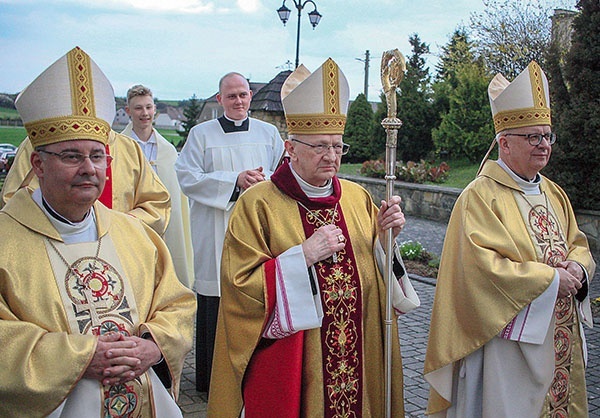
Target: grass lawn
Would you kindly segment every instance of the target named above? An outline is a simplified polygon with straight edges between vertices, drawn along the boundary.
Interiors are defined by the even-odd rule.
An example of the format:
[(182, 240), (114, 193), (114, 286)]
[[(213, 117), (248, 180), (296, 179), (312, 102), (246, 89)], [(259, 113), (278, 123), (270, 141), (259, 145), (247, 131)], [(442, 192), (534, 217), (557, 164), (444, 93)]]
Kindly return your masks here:
[[(479, 163), (472, 163), (466, 160), (458, 160), (456, 161), (448, 161), (450, 168), (448, 174), (448, 178), (443, 184), (438, 184), (447, 187), (463, 188), (475, 178), (477, 171), (479, 167)], [(430, 184), (435, 184), (437, 183), (427, 183)]]
[(342, 174), (353, 175), (360, 175), (360, 169), (363, 165), (360, 163), (348, 163), (346, 164), (341, 164), (339, 172)]
[(0, 119), (15, 119), (19, 120), (21, 118), (20, 117), (16, 109), (1, 107), (0, 108)]
[(24, 127), (0, 126), (0, 143), (10, 143), (17, 146), (24, 140), (27, 135)]
[[(23, 140), (27, 135), (24, 127), (0, 126), (0, 143), (10, 143), (18, 146)], [(159, 132), (168, 140), (174, 144), (176, 144), (182, 139), (175, 130), (163, 129), (159, 129)]]
[(183, 138), (178, 134), (176, 130), (172, 129), (157, 129), (160, 134), (166, 139), (174, 145), (176, 146)]

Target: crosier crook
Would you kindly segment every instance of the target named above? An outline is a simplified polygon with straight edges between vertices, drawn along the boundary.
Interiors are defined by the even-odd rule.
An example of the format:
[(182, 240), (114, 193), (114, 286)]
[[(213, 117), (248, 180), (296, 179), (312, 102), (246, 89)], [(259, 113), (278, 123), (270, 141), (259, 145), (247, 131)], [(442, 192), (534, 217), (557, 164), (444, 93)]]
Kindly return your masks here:
[[(393, 195), (395, 176), (397, 133), (402, 124), (401, 120), (397, 118), (396, 90), (402, 79), (406, 68), (404, 56), (398, 50), (398, 49), (383, 52), (381, 64), (381, 80), (387, 103), (387, 117), (382, 121), (382, 125), (386, 131), (386, 201), (390, 201)], [(384, 385), (385, 397), (385, 418), (391, 418), (391, 384), (392, 362), (392, 288), (391, 284), (393, 279), (393, 238), (392, 229), (387, 229), (385, 233), (386, 253), (386, 269), (385, 274), (386, 296), (384, 348), (384, 358), (385, 380)]]

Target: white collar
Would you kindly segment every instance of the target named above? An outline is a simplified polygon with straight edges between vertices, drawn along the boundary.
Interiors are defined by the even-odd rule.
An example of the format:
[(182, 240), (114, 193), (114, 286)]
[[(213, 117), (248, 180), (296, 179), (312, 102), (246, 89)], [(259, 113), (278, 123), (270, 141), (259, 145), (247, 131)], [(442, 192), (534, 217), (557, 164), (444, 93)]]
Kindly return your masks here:
[(526, 195), (535, 194), (541, 194), (540, 187), (541, 181), (541, 177), (538, 173), (534, 179), (530, 181), (525, 180), (519, 176), (511, 169), (499, 158), (497, 162), (517, 184), (522, 190)]
[[(78, 242), (85, 242), (97, 240), (96, 215), (93, 207), (89, 210), (84, 219), (80, 222), (65, 222), (58, 219), (50, 212), (45, 208), (41, 191), (38, 187), (32, 194), (32, 198), (38, 205), (67, 244)], [(46, 204), (55, 212), (57, 213), (50, 205), (46, 200)]]
[(310, 198), (327, 197), (333, 195), (333, 183), (331, 179), (323, 186), (318, 187), (310, 184), (301, 178), (299, 174), (293, 169), (291, 162), (290, 163), (290, 168), (292, 173), (296, 179), (303, 192)]
[(236, 126), (238, 127), (242, 125), (244, 122), (244, 121), (248, 119), (248, 116), (241, 120), (235, 120), (230, 118), (224, 113), (223, 115), (225, 119), (226, 119), (231, 122)]
[(132, 128), (131, 133), (131, 137), (139, 143), (142, 144), (151, 143), (156, 144), (157, 142), (154, 129), (153, 127), (152, 133), (148, 140), (146, 141), (142, 141), (138, 136)]

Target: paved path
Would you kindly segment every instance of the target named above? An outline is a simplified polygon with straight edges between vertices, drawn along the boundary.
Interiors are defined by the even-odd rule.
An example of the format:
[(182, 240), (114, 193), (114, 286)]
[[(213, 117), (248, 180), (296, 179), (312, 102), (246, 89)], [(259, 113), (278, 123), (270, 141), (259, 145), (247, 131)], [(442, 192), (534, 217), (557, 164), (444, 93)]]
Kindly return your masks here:
[[(412, 280), (421, 300), (421, 307), (400, 318), (399, 325), (403, 364), (405, 391), (405, 406), (407, 418), (423, 418), (429, 389), (428, 385), (423, 379), (422, 375), (432, 303), (435, 290), (434, 281), (426, 278), (417, 278)], [(586, 375), (587, 377), (590, 418), (600, 418), (600, 326), (593, 329), (585, 329), (588, 344), (589, 362)], [(446, 228), (445, 224), (412, 217), (408, 217), (406, 227), (399, 238), (400, 242), (409, 240), (418, 241), (429, 251), (439, 255), (441, 251)], [(180, 399), (179, 403), (183, 409), (185, 418), (206, 418), (206, 394), (195, 392), (193, 351), (187, 358), (182, 381)], [(592, 298), (600, 297), (600, 272), (597, 272), (592, 282), (590, 291)], [(597, 262), (600, 257), (596, 256)]]

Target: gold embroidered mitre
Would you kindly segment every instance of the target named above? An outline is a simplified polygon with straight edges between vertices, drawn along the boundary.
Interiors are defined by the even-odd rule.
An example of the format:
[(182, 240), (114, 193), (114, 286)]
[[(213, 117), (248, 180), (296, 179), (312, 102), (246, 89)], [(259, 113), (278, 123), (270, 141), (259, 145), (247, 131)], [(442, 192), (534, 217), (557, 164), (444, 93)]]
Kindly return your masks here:
[(287, 78), (282, 87), (281, 92), (282, 103), (284, 108), (288, 130), (290, 134), (344, 134), (349, 95), (349, 88), (348, 83), (343, 73), (335, 62), (330, 58), (312, 74), (302, 64)]
[(511, 84), (503, 75), (498, 74), (493, 78), (488, 87), (488, 93), (494, 122), (495, 132), (498, 133), (506, 129), (542, 125), (551, 125), (551, 115), (548, 82), (545, 74), (536, 62), (532, 61), (525, 70), (518, 75)]
[(24, 123), (25, 128), (34, 148), (62, 141), (87, 139), (107, 143), (111, 125), (115, 114), (115, 101), (113, 89), (109, 81), (93, 60), (79, 47), (75, 47), (49, 67), (18, 95), (15, 105)]

